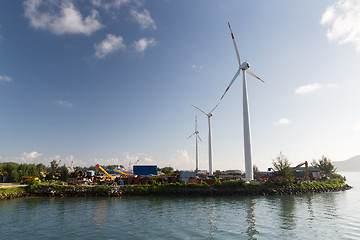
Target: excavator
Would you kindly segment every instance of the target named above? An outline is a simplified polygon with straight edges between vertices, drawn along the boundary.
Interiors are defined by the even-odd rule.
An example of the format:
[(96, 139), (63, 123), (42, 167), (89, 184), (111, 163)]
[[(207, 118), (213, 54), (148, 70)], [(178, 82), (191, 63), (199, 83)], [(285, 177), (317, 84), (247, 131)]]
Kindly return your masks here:
[(309, 181), (309, 173), (308, 162), (306, 161), (302, 163), (301, 163), (293, 168), (292, 167), (292, 171), (294, 171), (299, 168), (303, 165), (305, 165), (305, 177), (306, 181)]

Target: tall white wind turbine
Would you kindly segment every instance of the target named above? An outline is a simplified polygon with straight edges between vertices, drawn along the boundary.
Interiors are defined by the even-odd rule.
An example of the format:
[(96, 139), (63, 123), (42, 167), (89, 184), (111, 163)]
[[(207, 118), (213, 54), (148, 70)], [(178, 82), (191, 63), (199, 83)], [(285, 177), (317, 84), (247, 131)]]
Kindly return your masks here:
[(232, 38), (237, 58), (239, 66), (239, 68), (235, 74), (229, 85), (222, 96), (220, 100), (221, 101), (233, 83), (239, 75), (241, 69), (243, 72), (243, 119), (244, 139), (244, 143), (245, 165), (245, 172), (246, 178), (253, 180), (253, 176), (252, 155), (251, 141), (250, 124), (249, 108), (247, 92), (246, 76), (246, 72), (261, 81), (265, 82), (249, 70), (251, 65), (247, 62), (241, 63), (240, 57), (236, 43), (231, 28), (230, 24), (228, 23)]
[(199, 157), (198, 144), (198, 140), (202, 141), (199, 135), (199, 131), (197, 129), (197, 117), (195, 117), (195, 132), (188, 137), (187, 139), (191, 138), (194, 134), (195, 135), (196, 141), (196, 173), (199, 169)]
[(200, 111), (208, 117), (209, 136), (209, 168), (209, 174), (213, 174), (212, 163), (213, 162), (212, 159), (212, 141), (211, 124), (211, 117), (213, 116), (212, 113), (218, 105), (215, 106), (211, 112), (207, 113), (197, 107), (193, 105), (192, 106)]

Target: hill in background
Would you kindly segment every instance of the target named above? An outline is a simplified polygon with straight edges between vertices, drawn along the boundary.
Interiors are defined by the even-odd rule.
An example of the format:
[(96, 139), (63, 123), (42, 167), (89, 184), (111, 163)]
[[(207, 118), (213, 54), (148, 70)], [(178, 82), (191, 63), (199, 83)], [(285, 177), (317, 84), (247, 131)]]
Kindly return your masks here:
[(337, 167), (337, 171), (340, 172), (360, 172), (360, 155), (358, 155), (344, 161), (336, 161), (332, 162), (335, 167)]

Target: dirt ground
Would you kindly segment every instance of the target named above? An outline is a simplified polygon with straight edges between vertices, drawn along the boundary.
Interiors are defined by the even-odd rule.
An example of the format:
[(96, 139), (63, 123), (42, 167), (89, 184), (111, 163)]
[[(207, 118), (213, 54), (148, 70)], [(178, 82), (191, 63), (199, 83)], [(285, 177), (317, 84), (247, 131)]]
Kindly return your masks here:
[(0, 183), (0, 188), (13, 187), (23, 187), (27, 186), (26, 184), (22, 184), (8, 183)]

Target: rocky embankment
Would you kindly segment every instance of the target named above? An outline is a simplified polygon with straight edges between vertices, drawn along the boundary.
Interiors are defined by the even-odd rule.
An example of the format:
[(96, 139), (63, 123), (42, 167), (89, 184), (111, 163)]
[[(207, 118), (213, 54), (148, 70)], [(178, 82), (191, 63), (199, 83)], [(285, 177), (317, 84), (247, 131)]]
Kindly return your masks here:
[(346, 184), (346, 185), (341, 186), (327, 187), (313, 188), (307, 189), (303, 189), (294, 187), (282, 188), (276, 189), (276, 188), (264, 190), (261, 193), (261, 195), (284, 195), (301, 194), (316, 193), (335, 192), (343, 191), (351, 189), (352, 187)]
[(63, 197), (90, 197), (94, 196), (107, 197), (134, 196), (220, 196), (248, 196), (285, 195), (319, 193), (344, 191), (352, 188), (350, 185), (344, 184), (324, 184), (314, 183), (303, 185), (295, 185), (286, 187), (282, 186), (275, 186), (271, 187), (262, 185), (251, 184), (247, 184), (239, 182), (229, 182), (231, 183), (218, 185), (190, 184), (176, 184), (132, 185), (115, 187), (103, 186), (79, 186), (57, 185), (37, 185), (35, 188), (30, 186), (22, 190), (22, 191), (10, 193), (0, 193), (0, 199), (8, 199), (32, 196)]
[(32, 193), (38, 196), (61, 197), (84, 197), (97, 196), (108, 197), (131, 196), (144, 196), (148, 195), (157, 196), (208, 196), (249, 196), (284, 195), (301, 194), (314, 193), (335, 192), (349, 190), (351, 187), (347, 185), (327, 187), (299, 188), (297, 187), (281, 187), (267, 188), (257, 185), (253, 185), (250, 187), (232, 188), (234, 189), (218, 186), (208, 186), (194, 185), (181, 184), (177, 185), (160, 185), (155, 186), (149, 185), (136, 185), (123, 187), (111, 188), (106, 186), (86, 187), (69, 187), (58, 188), (50, 186), (40, 189)]
[(21, 192), (17, 192), (19, 193), (14, 193), (0, 194), (0, 200), (6, 199), (10, 199), (19, 198), (31, 196), (31, 194), (29, 193)]

